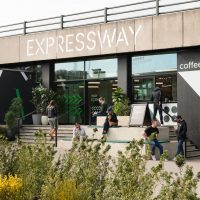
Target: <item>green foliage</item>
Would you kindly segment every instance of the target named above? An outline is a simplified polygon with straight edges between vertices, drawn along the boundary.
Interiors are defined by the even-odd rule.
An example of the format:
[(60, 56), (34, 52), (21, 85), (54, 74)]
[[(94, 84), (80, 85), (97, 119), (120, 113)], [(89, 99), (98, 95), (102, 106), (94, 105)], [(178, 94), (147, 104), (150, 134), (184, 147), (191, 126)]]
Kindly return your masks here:
[(7, 132), (7, 128), (2, 126), (0, 126), (0, 136), (5, 136)]
[(114, 105), (114, 112), (119, 116), (123, 116), (130, 115), (130, 110), (129, 101), (127, 96), (119, 86), (112, 94), (112, 98)]
[(61, 174), (63, 178), (69, 179), (73, 179), (76, 183), (77, 186), (81, 192), (81, 196), (89, 200), (95, 199), (99, 200), (103, 199), (103, 192), (105, 188), (105, 185), (110, 166), (110, 161), (111, 157), (107, 154), (111, 146), (105, 146), (104, 143), (93, 143), (95, 142), (87, 143), (87, 142), (80, 145), (75, 144), (70, 152), (62, 161)]
[(15, 113), (12, 111), (8, 111), (5, 115), (5, 120), (7, 126), (9, 126), (7, 127), (11, 129), (12, 128), (16, 126), (16, 120)]
[[(35, 145), (16, 144), (10, 143), (5, 140), (0, 141), (0, 173), (2, 176), (9, 175), (17, 176), (22, 183), (19, 197), (13, 198), (16, 200), (102, 200), (128, 200), (132, 199), (145, 200), (199, 200), (196, 192), (197, 184), (199, 183), (200, 173), (194, 174), (191, 167), (186, 167), (183, 171), (184, 162), (178, 162), (179, 173), (172, 173), (164, 170), (164, 162), (168, 152), (164, 152), (159, 163), (150, 168), (147, 168), (147, 156), (140, 153), (143, 147), (143, 140), (139, 141), (132, 141), (126, 148), (125, 152), (118, 152), (117, 158), (112, 158), (109, 154), (110, 146), (105, 144), (105, 142), (87, 141), (80, 144), (74, 143), (73, 147), (63, 157), (56, 160), (54, 158), (55, 152), (52, 146), (47, 145), (45, 141), (45, 133), (40, 130), (36, 132), (37, 139)], [(7, 200), (13, 200), (11, 197)]]
[(175, 161), (177, 166), (181, 168), (182, 167), (183, 167), (185, 163), (185, 159), (184, 156), (183, 156), (179, 154), (179, 155), (176, 156)]
[(14, 143), (9, 143), (5, 138), (1, 138), (0, 141), (0, 174), (2, 175), (6, 175), (6, 176), (10, 174), (13, 175), (15, 174), (16, 166), (17, 155), (18, 149), (18, 145), (17, 145)]
[(66, 99), (65, 101), (65, 96), (60, 94), (57, 94), (55, 98), (56, 103), (57, 103), (58, 108), (58, 112), (61, 114), (65, 113), (66, 107), (66, 102), (65, 104)]
[(39, 113), (44, 114), (49, 103), (55, 96), (56, 95), (54, 91), (50, 90), (47, 88), (45, 88), (41, 86), (37, 87), (32, 89), (32, 99), (31, 101), (32, 103), (35, 107), (37, 113)]
[(17, 122), (17, 118), (19, 118), (21, 114), (22, 108), (23, 110), (23, 105), (22, 105), (23, 103), (21, 98), (15, 97), (17, 98), (13, 98), (11, 102), (11, 104), (6, 114), (5, 115), (5, 121), (8, 127), (8, 128), (12, 129), (11, 128), (15, 127)]

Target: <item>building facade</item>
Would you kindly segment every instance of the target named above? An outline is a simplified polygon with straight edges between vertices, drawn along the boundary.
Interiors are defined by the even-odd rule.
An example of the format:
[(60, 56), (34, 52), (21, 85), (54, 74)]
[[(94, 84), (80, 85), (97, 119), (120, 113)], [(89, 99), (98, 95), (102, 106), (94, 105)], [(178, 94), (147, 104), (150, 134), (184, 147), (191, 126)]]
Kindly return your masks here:
[[(181, 114), (188, 124), (188, 138), (200, 147), (200, 126), (198, 122), (200, 118), (199, 110), (200, 106), (200, 87), (198, 83), (200, 75), (200, 22), (200, 9), (191, 10), (155, 16), (142, 17), (140, 18), (68, 28), (0, 38), (0, 82), (1, 94), (0, 98), (2, 115), (0, 120), (3, 122), (3, 115), (8, 107), (10, 99), (16, 95), (16, 90), (19, 90), (24, 101), (25, 113), (32, 111), (34, 107), (30, 104), (31, 92), (31, 88), (41, 84), (58, 92), (61, 97), (65, 99), (65, 106), (62, 111), (68, 114), (61, 122), (69, 125), (77, 121), (89, 125), (92, 121), (92, 114), (100, 109), (97, 99), (101, 96), (105, 97), (108, 104), (112, 104), (112, 93), (117, 87), (121, 87), (131, 100), (131, 103), (137, 103), (150, 102), (151, 93), (156, 86), (160, 87), (163, 93), (163, 100), (171, 115)], [(174, 124), (167, 115), (164, 117), (165, 123)]]

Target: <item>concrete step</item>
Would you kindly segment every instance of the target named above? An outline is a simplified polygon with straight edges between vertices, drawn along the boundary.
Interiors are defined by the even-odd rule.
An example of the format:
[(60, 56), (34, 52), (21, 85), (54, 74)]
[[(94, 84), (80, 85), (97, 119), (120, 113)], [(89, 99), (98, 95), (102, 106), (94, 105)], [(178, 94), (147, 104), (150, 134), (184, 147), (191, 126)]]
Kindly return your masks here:
[[(50, 137), (48, 133), (49, 133), (50, 129), (50, 126), (48, 125), (23, 125), (20, 129), (20, 141), (23, 143), (27, 143), (32, 144), (30, 143), (35, 143), (35, 138), (36, 140), (35, 133), (36, 131), (41, 130), (45, 132), (46, 134), (46, 141), (48, 144), (50, 143), (54, 144), (56, 142), (54, 141), (50, 141)], [(58, 141), (65, 140), (70, 140), (70, 142), (72, 138), (73, 126), (59, 125), (58, 130), (57, 136)]]
[(196, 150), (197, 149), (195, 145), (189, 145), (191, 146), (186, 146), (186, 150), (189, 151)]
[[(23, 139), (25, 140), (20, 140), (22, 143), (33, 144), (35, 143), (35, 140), (27, 139)], [(55, 144), (55, 141), (54, 140), (50, 141), (51, 140), (47, 140), (46, 143), (49, 144), (53, 144), (51, 145)]]
[(186, 155), (186, 158), (189, 159), (200, 159), (200, 153), (195, 153), (197, 154), (192, 154)]
[[(24, 134), (31, 135), (33, 134), (34, 136), (35, 134), (38, 130), (28, 130), (20, 129), (20, 135)], [(60, 135), (72, 135), (72, 131), (62, 131), (58, 130), (57, 134)], [(44, 133), (48, 134), (50, 131), (51, 130), (44, 130), (43, 129)]]

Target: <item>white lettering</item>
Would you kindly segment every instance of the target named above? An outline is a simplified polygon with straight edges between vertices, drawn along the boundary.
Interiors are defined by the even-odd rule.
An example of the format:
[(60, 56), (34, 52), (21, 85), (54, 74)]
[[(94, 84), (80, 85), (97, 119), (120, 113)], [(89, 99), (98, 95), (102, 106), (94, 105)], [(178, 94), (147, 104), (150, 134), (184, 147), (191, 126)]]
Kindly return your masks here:
[(36, 51), (35, 55), (38, 55), (40, 51), (44, 56), (45, 52), (44, 49), (42, 47), (45, 41), (45, 39), (44, 37), (41, 41), (40, 43), (37, 39), (35, 41), (38, 47)]
[(87, 35), (87, 40), (93, 44), (91, 46), (87, 45), (87, 49), (90, 50), (94, 50), (96, 46), (96, 42), (94, 38), (93, 39), (89, 36), (92, 36), (92, 34), (95, 38), (96, 34), (94, 31), (90, 31)]
[(134, 40), (136, 46), (137, 40), (138, 35), (142, 28), (142, 25), (140, 25), (137, 30), (135, 34), (135, 37)]
[[(100, 34), (100, 31), (97, 31), (98, 36), (100, 44), (101, 50), (103, 47), (103, 46), (106, 42), (106, 40), (110, 49), (111, 47), (111, 43), (115, 42), (114, 41), (115, 36), (116, 38), (116, 29), (113, 29), (112, 35), (110, 40), (110, 35), (108, 34), (108, 30), (106, 29), (103, 34), (102, 33)], [(101, 34), (102, 34), (103, 35), (103, 39), (102, 40)]]
[(74, 37), (74, 34), (69, 34), (67, 35), (66, 36), (66, 52), (73, 52), (74, 50), (75, 49), (69, 47), (73, 44), (73, 41), (69, 41), (71, 40), (69, 39)]
[(182, 70), (191, 70), (194, 69), (192, 70), (196, 69), (200, 69), (200, 62), (189, 61), (188, 63), (182, 64), (179, 65), (179, 69)]
[(63, 53), (64, 53), (63, 45), (64, 43), (64, 37), (60, 35), (57, 37), (57, 54), (59, 50)]
[[(80, 49), (79, 47), (75, 47), (76, 50), (78, 51), (82, 51), (83, 50), (85, 45), (84, 40), (84, 34), (83, 33), (79, 33), (76, 35), (76, 39), (77, 43), (81, 44), (81, 45)], [(82, 39), (79, 38), (81, 35)]]
[(27, 40), (27, 56), (33, 56), (34, 55), (33, 51), (30, 51), (34, 49), (33, 45), (30, 44), (34, 42), (34, 40)]
[(122, 26), (122, 31), (120, 31), (117, 39), (116, 48), (118, 46), (120, 42), (125, 42), (128, 47), (129, 45), (129, 43), (128, 43), (126, 34), (124, 29)]
[(47, 56), (49, 52), (49, 48), (50, 48), (51, 46), (52, 48), (55, 43), (55, 41), (53, 37), (48, 37), (47, 41), (46, 50), (46, 54)]
[[(128, 47), (133, 40), (136, 44), (139, 34), (142, 29), (142, 24), (136, 28), (135, 30), (133, 26), (122, 26), (118, 28), (99, 30), (93, 30), (89, 31), (81, 32), (74, 34), (57, 35), (56, 39), (52, 36), (53, 37), (45, 37), (41, 39), (33, 39), (27, 40), (26, 48), (26, 52), (27, 56), (48, 55), (55, 45), (57, 51), (55, 52), (63, 54), (70, 52), (81, 52), (86, 49), (90, 51), (95, 50), (98, 42), (101, 49), (116, 47), (122, 44)], [(187, 64), (194, 67), (192, 68), (199, 68), (199, 64), (189, 63)], [(132, 36), (128, 38), (128, 34)], [(183, 67), (185, 66), (180, 66)]]

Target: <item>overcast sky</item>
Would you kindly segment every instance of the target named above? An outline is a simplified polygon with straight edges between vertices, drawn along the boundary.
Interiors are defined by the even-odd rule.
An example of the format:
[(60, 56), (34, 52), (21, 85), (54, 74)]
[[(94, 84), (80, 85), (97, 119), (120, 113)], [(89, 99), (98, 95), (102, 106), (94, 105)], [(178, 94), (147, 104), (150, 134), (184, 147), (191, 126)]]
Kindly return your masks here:
[(135, 2), (137, 0), (8, 0), (4, 1), (2, 0), (0, 8), (0, 25), (16, 23), (14, 22), (21, 22), (36, 19), (49, 17), (58, 16), (62, 14), (74, 13), (75, 12), (86, 11), (96, 9), (113, 6), (117, 5), (121, 5)]

